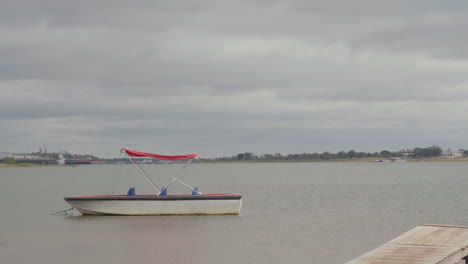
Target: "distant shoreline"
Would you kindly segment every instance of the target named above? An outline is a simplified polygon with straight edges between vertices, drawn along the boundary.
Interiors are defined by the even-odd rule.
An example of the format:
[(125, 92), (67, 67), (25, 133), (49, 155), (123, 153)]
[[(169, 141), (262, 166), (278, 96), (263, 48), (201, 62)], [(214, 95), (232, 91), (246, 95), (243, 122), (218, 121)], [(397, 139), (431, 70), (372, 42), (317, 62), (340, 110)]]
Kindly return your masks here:
[[(413, 162), (468, 162), (468, 156), (463, 158), (439, 158), (403, 159), (402, 160), (393, 162), (389, 161), (390, 158), (386, 159), (366, 158), (339, 159), (334, 159), (324, 160), (320, 159), (314, 160), (310, 159), (298, 160), (206, 160), (202, 162), (207, 163), (305, 163), (309, 162), (314, 163), (346, 162), (372, 162), (379, 163), (378, 160), (382, 160), (382, 163), (390, 163)], [(70, 167), (77, 166), (77, 164), (70, 165), (46, 164), (23, 163), (11, 164), (0, 163), (0, 168), (15, 167), (61, 167), (65, 166)], [(91, 164), (85, 164), (89, 166)], [(98, 163), (93, 165), (99, 165)]]
[(0, 163), (0, 168), (5, 167), (3, 168), (12, 167), (61, 167), (65, 166), (70, 167), (75, 166), (77, 165), (68, 165), (50, 164), (44, 164), (26, 163), (22, 163), (10, 164)]
[(306, 159), (300, 160), (296, 159), (288, 160), (223, 160), (203, 161), (206, 163), (294, 163), (317, 162), (317, 163), (324, 162), (372, 162), (379, 163), (378, 160), (383, 160), (382, 164), (383, 163), (390, 163), (413, 162), (442, 162), (446, 161), (451, 162), (468, 162), (468, 157), (460, 158), (437, 158), (403, 159), (394, 162), (388, 161), (392, 158), (384, 158), (382, 159), (369, 157), (371, 158), (363, 158), (341, 159), (331, 159), (327, 160), (321, 159)]

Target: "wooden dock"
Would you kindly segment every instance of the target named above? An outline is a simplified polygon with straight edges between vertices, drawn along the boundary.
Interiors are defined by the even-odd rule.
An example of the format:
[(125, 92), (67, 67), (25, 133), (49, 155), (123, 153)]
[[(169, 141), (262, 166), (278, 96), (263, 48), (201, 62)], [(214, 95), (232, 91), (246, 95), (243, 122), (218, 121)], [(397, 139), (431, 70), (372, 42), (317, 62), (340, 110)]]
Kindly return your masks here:
[(454, 264), (458, 263), (468, 255), (468, 226), (427, 225), (420, 225), (392, 240), (345, 264)]

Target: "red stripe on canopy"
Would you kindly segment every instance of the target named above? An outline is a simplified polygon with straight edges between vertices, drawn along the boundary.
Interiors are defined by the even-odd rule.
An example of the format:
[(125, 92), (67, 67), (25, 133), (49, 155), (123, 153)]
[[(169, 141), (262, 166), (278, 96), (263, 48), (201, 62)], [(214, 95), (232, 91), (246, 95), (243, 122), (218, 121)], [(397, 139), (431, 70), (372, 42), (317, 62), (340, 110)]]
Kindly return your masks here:
[(192, 159), (199, 155), (197, 153), (181, 155), (163, 155), (145, 152), (130, 149), (126, 148), (122, 148), (129, 156), (138, 157), (148, 157), (157, 159), (162, 160), (173, 160)]

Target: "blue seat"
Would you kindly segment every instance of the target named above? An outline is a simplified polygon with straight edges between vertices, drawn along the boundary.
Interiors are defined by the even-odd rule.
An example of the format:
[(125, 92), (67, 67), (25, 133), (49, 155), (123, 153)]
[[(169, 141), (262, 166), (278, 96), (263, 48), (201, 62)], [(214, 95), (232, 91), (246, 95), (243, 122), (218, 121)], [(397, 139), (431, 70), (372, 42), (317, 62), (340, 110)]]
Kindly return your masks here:
[(135, 196), (135, 187), (132, 187), (128, 190), (127, 195), (128, 196)]

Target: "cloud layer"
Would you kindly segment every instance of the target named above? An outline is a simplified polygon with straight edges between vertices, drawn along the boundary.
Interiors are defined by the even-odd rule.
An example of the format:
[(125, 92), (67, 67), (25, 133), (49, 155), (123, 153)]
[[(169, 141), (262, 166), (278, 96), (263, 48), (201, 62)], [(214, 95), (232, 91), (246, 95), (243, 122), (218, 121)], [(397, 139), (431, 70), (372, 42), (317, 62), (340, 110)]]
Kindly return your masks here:
[(23, 151), (46, 146), (52, 151), (63, 149), (79, 153), (84, 151), (105, 157), (114, 157), (122, 146), (163, 153), (200, 152), (209, 157), (235, 154), (239, 152), (271, 153), (316, 152), (354, 149), (364, 151), (392, 150), (437, 144), (443, 147), (466, 148), (468, 88), (468, 37), (464, 32), (468, 25), (468, 4), (463, 1), (352, 1), (290, 1), (284, 2), (258, 1), (168, 1), (39, 1), (1, 1), (0, 10), (0, 109), (2, 151)]

